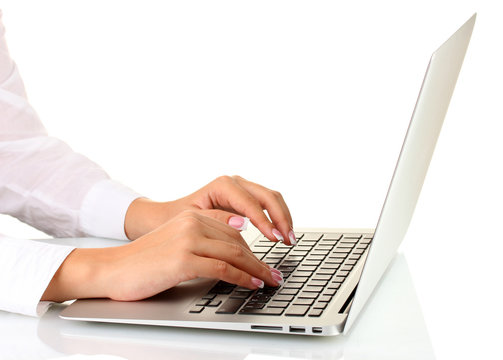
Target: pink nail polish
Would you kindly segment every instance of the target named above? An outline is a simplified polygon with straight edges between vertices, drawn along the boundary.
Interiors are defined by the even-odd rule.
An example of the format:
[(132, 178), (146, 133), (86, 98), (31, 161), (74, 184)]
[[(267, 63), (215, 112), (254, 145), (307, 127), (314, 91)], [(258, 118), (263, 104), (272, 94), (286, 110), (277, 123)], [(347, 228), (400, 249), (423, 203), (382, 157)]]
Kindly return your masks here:
[(289, 233), (289, 238), (291, 245), (296, 245), (297, 243), (297, 241), (294, 233), (291, 229)]
[(252, 277), (251, 282), (259, 288), (264, 288), (264, 282), (262, 280)]
[(273, 236), (279, 241), (282, 242), (284, 242), (284, 239), (282, 235), (279, 231), (280, 230), (274, 229), (272, 231)]
[(273, 278), (280, 286), (284, 284), (284, 280), (283, 280), (282, 276), (278, 275), (280, 274), (272, 273), (272, 276)]
[(282, 272), (274, 268), (271, 268), (271, 273), (275, 273), (279, 275), (283, 276)]
[(228, 221), (228, 225), (240, 231), (246, 230), (247, 227), (250, 219), (239, 216), (231, 216)]

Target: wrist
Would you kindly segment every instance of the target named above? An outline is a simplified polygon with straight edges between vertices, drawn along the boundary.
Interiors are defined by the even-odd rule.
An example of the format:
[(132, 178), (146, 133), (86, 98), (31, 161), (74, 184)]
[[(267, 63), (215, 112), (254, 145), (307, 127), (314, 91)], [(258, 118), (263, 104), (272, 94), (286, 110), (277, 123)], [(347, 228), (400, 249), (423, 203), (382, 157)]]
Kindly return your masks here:
[(54, 275), (46, 290), (42, 296), (41, 300), (61, 302), (63, 301), (81, 298), (99, 298), (108, 297), (108, 291), (110, 284), (110, 269), (114, 256), (114, 250), (119, 248), (101, 248), (97, 249), (76, 249), (71, 252)]
[(170, 211), (170, 206), (171, 202), (156, 202), (146, 198), (138, 198), (131, 203), (126, 213), (124, 225), (125, 233), (129, 240), (134, 240), (150, 232), (169, 220), (172, 215)]

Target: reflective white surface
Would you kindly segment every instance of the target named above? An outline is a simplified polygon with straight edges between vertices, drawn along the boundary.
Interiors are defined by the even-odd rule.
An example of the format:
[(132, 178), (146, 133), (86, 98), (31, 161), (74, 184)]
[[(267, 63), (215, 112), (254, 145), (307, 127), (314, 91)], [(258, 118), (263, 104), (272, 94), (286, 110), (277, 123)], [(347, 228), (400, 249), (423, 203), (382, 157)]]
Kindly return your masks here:
[(0, 359), (49, 359), (76, 354), (97, 355), (112, 355), (127, 359), (236, 359), (298, 358), (303, 359), (358, 359), (371, 357), (375, 359), (431, 359), (435, 357), (404, 254), (399, 254), (394, 260), (369, 302), (348, 335), (324, 338), (288, 335), (251, 333), (115, 324), (107, 324), (67, 321), (57, 316), (66, 305), (55, 305), (40, 319), (0, 312)]

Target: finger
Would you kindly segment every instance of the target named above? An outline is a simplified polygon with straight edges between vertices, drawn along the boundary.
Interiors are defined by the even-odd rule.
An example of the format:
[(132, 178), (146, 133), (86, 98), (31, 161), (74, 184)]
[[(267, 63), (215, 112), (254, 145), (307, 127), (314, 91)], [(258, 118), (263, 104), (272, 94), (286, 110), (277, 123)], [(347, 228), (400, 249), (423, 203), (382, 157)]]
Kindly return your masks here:
[(296, 244), (296, 240), (293, 231), (293, 223), (289, 209), (281, 194), (277, 191), (273, 191), (263, 186), (249, 181), (237, 176), (234, 177), (238, 184), (252, 195), (256, 199), (263, 208), (267, 210), (272, 221), (281, 233), (285, 240), (292, 245)]
[(258, 278), (230, 264), (224, 260), (206, 257), (198, 257), (193, 261), (196, 274), (200, 277), (213, 278), (221, 280), (251, 289), (263, 288), (264, 285), (277, 286), (278, 282), (272, 279), (272, 273), (270, 272), (269, 277), (265, 279)]
[(250, 252), (238, 244), (234, 243), (234, 244), (219, 240), (209, 239), (210, 240), (198, 242), (197, 246), (193, 251), (194, 254), (201, 256), (213, 258), (222, 260), (248, 273), (257, 278), (259, 278), (268, 282), (269, 280), (274, 281), (272, 277), (272, 271), (270, 267), (264, 264)]
[(229, 177), (225, 177), (220, 182), (216, 182), (211, 194), (213, 203), (224, 209), (231, 209), (239, 214), (247, 216), (250, 220), (269, 240), (274, 241), (282, 240), (283, 236), (278, 231), (272, 232), (275, 228), (264, 213), (263, 208), (257, 200), (247, 191), (243, 188), (233, 179)]
[(257, 258), (253, 253), (246, 242), (242, 237), (238, 231), (212, 218), (206, 216), (202, 214), (205, 211), (198, 211), (193, 213), (193, 216), (197, 218), (204, 226), (201, 230), (206, 237), (212, 239), (217, 239), (228, 242), (230, 244), (238, 244), (242, 246), (248, 253), (252, 257), (258, 261), (265, 269), (270, 269), (269, 265), (262, 261)]
[(249, 223), (249, 219), (246, 217), (240, 216), (234, 213), (222, 210), (216, 209), (210, 209), (206, 210), (202, 210), (199, 212), (207, 216), (215, 219), (221, 222), (230, 226), (239, 231), (245, 231)]

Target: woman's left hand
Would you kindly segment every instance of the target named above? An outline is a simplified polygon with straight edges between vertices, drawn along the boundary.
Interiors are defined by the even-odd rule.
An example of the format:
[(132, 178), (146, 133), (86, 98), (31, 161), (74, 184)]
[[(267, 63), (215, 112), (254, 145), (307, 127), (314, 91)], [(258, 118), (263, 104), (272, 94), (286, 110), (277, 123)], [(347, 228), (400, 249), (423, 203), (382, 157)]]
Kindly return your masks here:
[[(191, 210), (200, 212), (205, 215), (214, 218), (239, 230), (244, 230), (247, 223), (246, 216), (270, 241), (282, 241), (286, 244), (295, 245), (296, 241), (293, 231), (292, 219), (288, 208), (281, 194), (255, 183), (246, 180), (238, 176), (221, 176), (199, 190), (183, 198), (169, 202), (155, 202), (145, 198), (140, 198), (133, 201), (127, 211), (125, 223), (125, 232), (129, 239), (133, 240), (157, 228), (185, 210)], [(264, 214), (266, 209), (272, 221)]]

